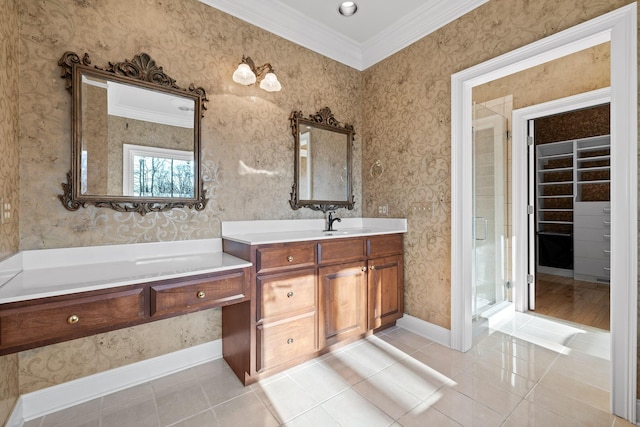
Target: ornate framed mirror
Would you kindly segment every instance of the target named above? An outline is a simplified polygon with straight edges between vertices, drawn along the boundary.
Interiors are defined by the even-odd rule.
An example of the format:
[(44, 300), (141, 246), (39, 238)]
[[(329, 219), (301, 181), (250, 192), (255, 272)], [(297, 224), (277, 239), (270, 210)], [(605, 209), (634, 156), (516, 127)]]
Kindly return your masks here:
[(294, 210), (304, 207), (324, 212), (342, 208), (353, 209), (355, 203), (351, 185), (351, 164), (352, 148), (355, 132), (352, 125), (339, 123), (329, 108), (325, 107), (307, 118), (299, 111), (292, 112), (290, 119), (292, 132), (295, 142), (295, 165), (294, 182), (291, 194), (290, 205)]
[(87, 206), (108, 207), (121, 212), (137, 212), (143, 215), (149, 212), (157, 212), (186, 207), (198, 210), (204, 209), (207, 203), (200, 172), (200, 125), (207, 100), (205, 90), (192, 84), (185, 89), (178, 86), (148, 54), (143, 53), (123, 62), (111, 63), (106, 67), (91, 66), (89, 55), (85, 53), (82, 59), (74, 52), (66, 52), (59, 61), (67, 89), (72, 93), (72, 165), (66, 183), (62, 184), (64, 192), (59, 198), (66, 209), (74, 211)]

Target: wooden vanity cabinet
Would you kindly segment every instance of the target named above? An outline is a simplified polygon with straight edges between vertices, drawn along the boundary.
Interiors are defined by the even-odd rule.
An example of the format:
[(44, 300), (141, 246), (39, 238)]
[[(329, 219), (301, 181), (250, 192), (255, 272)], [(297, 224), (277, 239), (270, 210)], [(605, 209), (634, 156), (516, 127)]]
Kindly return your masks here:
[(252, 262), (254, 267), (251, 273), (255, 297), (252, 301), (223, 308), (223, 355), (228, 364), (245, 385), (319, 355), (332, 347), (364, 336), (374, 329), (391, 325), (403, 315), (403, 234), (332, 239), (314, 241), (256, 245), (250, 245), (223, 239), (223, 251)]
[(105, 332), (210, 308), (249, 301), (251, 297), (249, 282), (250, 268), (244, 268), (137, 284), (15, 302), (0, 304), (0, 355), (6, 354)]

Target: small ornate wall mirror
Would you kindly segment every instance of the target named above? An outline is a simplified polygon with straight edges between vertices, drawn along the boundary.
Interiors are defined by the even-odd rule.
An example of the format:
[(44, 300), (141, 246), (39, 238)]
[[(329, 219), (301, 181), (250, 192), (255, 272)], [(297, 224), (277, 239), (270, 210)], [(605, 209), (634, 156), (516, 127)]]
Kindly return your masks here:
[(293, 111), (290, 117), (292, 132), (295, 142), (295, 179), (291, 194), (290, 205), (294, 210), (303, 207), (325, 212), (339, 208), (353, 209), (355, 203), (351, 187), (351, 161), (352, 145), (355, 133), (353, 126), (348, 124), (342, 124), (335, 118), (330, 109), (326, 107), (305, 119), (301, 111)]
[(105, 68), (93, 67), (87, 53), (81, 58), (73, 52), (66, 52), (59, 61), (68, 89), (72, 94), (72, 169), (67, 175), (67, 183), (63, 183), (64, 194), (58, 196), (66, 208), (73, 211), (90, 204), (100, 207), (107, 207), (123, 212), (137, 212), (141, 214), (185, 207), (201, 210), (205, 208), (207, 201), (200, 174), (200, 123), (207, 99), (204, 89), (190, 85), (186, 90), (179, 86), (144, 52), (125, 62), (111, 63)]

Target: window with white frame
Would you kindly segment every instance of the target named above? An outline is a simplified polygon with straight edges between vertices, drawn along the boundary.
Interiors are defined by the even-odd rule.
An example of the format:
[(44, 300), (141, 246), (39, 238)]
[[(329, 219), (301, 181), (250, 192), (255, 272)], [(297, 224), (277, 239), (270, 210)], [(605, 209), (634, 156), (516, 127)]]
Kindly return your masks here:
[(163, 148), (123, 144), (123, 195), (130, 196), (169, 198), (192, 198), (194, 194), (194, 157), (193, 152)]

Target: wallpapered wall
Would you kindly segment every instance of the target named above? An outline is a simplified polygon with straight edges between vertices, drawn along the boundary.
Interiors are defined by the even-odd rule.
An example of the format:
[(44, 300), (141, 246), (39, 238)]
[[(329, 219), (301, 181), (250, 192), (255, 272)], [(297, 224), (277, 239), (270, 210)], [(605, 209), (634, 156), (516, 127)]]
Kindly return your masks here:
[[(325, 58), (192, 0), (127, 2), (88, 0), (19, 1), (20, 37), (21, 171), (21, 249), (219, 237), (221, 220), (309, 218), (319, 215), (308, 210), (290, 211), (287, 201), (293, 178), (293, 145), (287, 119), (292, 109), (312, 113), (328, 105), (340, 120), (355, 124), (354, 181), (357, 209), (340, 215), (376, 216), (378, 204), (389, 204), (390, 216), (409, 218), (409, 232), (406, 238), (406, 309), (409, 314), (447, 328), (450, 324), (450, 84), (451, 74), (627, 4), (630, 0), (582, 0), (562, 1), (493, 0), (362, 73)], [(95, 64), (120, 61), (142, 51), (150, 53), (179, 84), (198, 83), (207, 89), (211, 101), (203, 123), (203, 156), (207, 190), (212, 198), (204, 213), (178, 210), (144, 217), (91, 208), (72, 213), (65, 211), (56, 196), (69, 166), (69, 98), (55, 63), (65, 50), (90, 53)], [(20, 392), (26, 392), (219, 337), (219, 316), (215, 310), (178, 318), (20, 353)], [(282, 92), (271, 94), (233, 84), (230, 76), (244, 52), (258, 62), (272, 62), (284, 87)], [(418, 214), (420, 207), (435, 205), (434, 213)]]
[[(0, 163), (0, 197), (12, 206), (11, 212), (12, 218), (0, 225), (0, 260), (18, 250), (19, 235), (17, 214), (19, 205), (18, 194), (18, 165), (19, 161), (18, 138), (18, 105), (15, 101), (18, 95), (18, 82), (19, 78), (18, 63), (19, 28), (17, 8), (17, 3), (13, 0), (0, 0), (0, 55), (0, 120), (0, 151), (2, 159)], [(4, 356), (0, 356), (0, 425), (3, 425), (18, 396), (18, 354)]]
[[(409, 223), (405, 246), (405, 309), (407, 313), (448, 329), (450, 325), (451, 284), (450, 279), (451, 246), (450, 195), (451, 75), (465, 69), (627, 4), (628, 0), (595, 2), (590, 0), (554, 1), (492, 0), (365, 71), (364, 106), (364, 150), (363, 154), (364, 216), (375, 215), (377, 204), (389, 204), (390, 216), (408, 217)], [(417, 207), (436, 208), (431, 212)], [(376, 160), (382, 161), (382, 167), (376, 166)]]
[[(319, 218), (321, 213), (305, 209), (293, 211), (287, 202), (293, 181), (294, 144), (289, 125), (289, 114), (295, 110), (309, 115), (328, 105), (339, 121), (353, 124), (358, 134), (361, 128), (362, 73), (259, 29), (194, 0), (124, 2), (116, 0), (22, 0), (18, 3), (20, 27), (20, 144), (21, 250), (219, 237), (221, 220)], [(206, 89), (209, 102), (202, 124), (202, 148), (205, 185), (210, 200), (205, 211), (177, 210), (160, 214), (124, 214), (106, 209), (86, 208), (73, 213), (65, 210), (57, 198), (70, 165), (70, 97), (56, 61), (68, 50), (81, 54), (88, 51), (94, 64), (101, 66), (131, 58), (137, 53), (146, 52), (182, 87), (194, 83)], [(20, 392), (24, 393), (183, 348), (220, 338), (220, 317), (218, 309), (189, 315), (19, 353), (20, 375)], [(244, 87), (232, 82), (231, 76), (244, 53), (259, 63), (271, 62), (283, 86), (282, 92), (268, 93), (256, 87)], [(361, 163), (362, 141), (357, 134), (354, 146), (353, 188), (357, 204), (353, 211), (340, 211), (341, 216), (361, 217)]]

